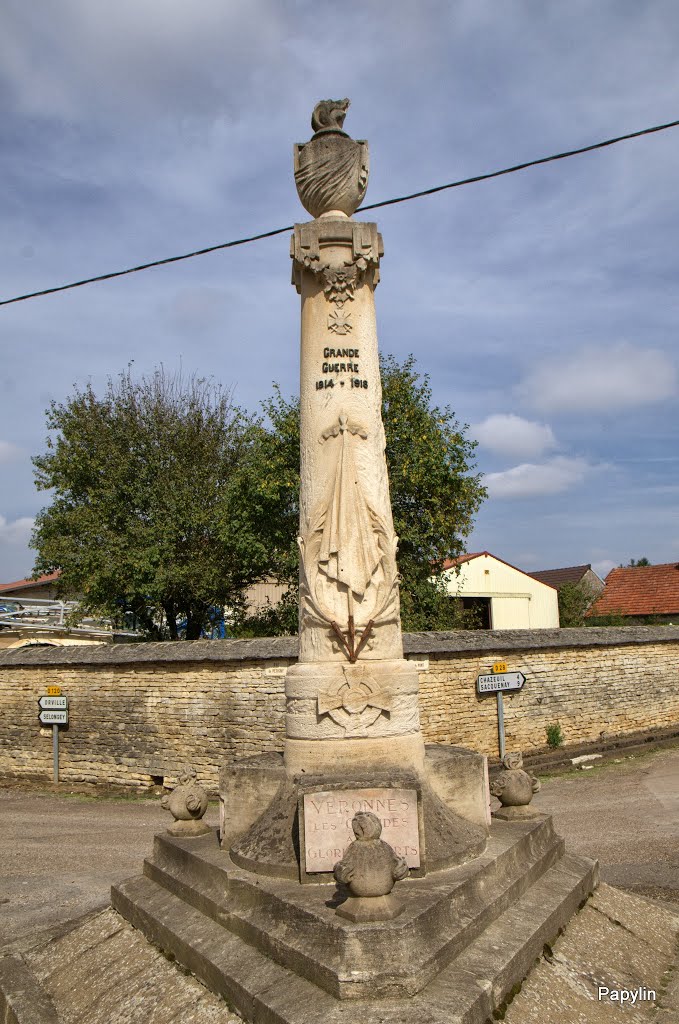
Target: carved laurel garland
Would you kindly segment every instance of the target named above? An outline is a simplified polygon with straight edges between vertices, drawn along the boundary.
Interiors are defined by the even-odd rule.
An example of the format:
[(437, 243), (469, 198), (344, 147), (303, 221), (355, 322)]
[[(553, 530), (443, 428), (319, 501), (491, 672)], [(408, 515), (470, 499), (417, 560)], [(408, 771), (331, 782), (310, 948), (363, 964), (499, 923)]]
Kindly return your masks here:
[(341, 266), (321, 261), (319, 256), (312, 253), (305, 253), (300, 261), (305, 268), (320, 277), (324, 293), (329, 300), (341, 308), (347, 300), (353, 301), (355, 289), (361, 284), (369, 271), (372, 273), (374, 285), (379, 279), (379, 257), (370, 255), (362, 255), (351, 261), (344, 261)]

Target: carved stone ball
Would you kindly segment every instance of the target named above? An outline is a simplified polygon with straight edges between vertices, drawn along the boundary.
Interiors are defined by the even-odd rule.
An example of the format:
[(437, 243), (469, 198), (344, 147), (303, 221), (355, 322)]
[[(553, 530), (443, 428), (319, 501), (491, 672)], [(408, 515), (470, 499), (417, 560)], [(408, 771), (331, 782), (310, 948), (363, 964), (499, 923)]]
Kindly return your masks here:
[(196, 782), (196, 774), (193, 770), (179, 776), (179, 783), (172, 792), (162, 797), (161, 805), (164, 809), (169, 810), (176, 821), (200, 820), (205, 813), (208, 805), (208, 797), (206, 791)]
[(490, 787), (491, 794), (499, 799), (503, 806), (525, 806), (529, 804), (533, 796), (540, 788), (540, 782), (531, 774), (519, 767), (513, 766), (522, 764), (521, 754), (507, 754), (503, 760), (505, 770), (499, 773), (493, 780)]
[(357, 897), (373, 897), (384, 896), (390, 893), (396, 881), (405, 878), (409, 872), (405, 860), (397, 856), (392, 847), (380, 838), (382, 826), (378, 817), (370, 812), (357, 812), (352, 821), (352, 827), (356, 838), (348, 848), (343, 857), (334, 867), (334, 876), (337, 881), (347, 885), (352, 896)]

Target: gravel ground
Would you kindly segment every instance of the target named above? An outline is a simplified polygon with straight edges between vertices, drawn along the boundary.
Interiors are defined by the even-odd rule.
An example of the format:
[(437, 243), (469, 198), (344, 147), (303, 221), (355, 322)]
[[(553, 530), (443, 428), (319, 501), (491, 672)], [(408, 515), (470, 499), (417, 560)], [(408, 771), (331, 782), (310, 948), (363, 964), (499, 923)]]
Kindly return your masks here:
[[(140, 872), (142, 859), (150, 853), (154, 833), (167, 827), (170, 818), (159, 806), (159, 798), (148, 799), (58, 794), (46, 789), (4, 786), (0, 791), (0, 952), (21, 947), (41, 933), (57, 930), (64, 922), (107, 904), (111, 884)], [(570, 851), (600, 859), (603, 879), (611, 884), (677, 904), (679, 900), (679, 747), (544, 779), (534, 805), (553, 815), (557, 829), (566, 839)], [(210, 805), (208, 823), (217, 824), (217, 804)]]
[[(9, 947), (19, 947), (43, 930), (50, 931), (64, 922), (108, 904), (111, 884), (140, 873), (143, 859), (151, 853), (154, 833), (166, 829), (172, 818), (160, 805), (160, 799), (94, 797), (75, 794), (68, 795), (11, 786), (0, 788), (0, 951)], [(217, 804), (210, 806), (206, 819), (211, 824), (218, 824)]]
[(542, 778), (542, 789), (533, 800), (536, 808), (552, 814), (557, 831), (564, 836), (570, 851), (599, 859), (602, 879), (612, 885), (677, 904), (679, 900), (679, 745), (674, 748), (608, 762), (588, 770), (576, 770), (558, 777)]

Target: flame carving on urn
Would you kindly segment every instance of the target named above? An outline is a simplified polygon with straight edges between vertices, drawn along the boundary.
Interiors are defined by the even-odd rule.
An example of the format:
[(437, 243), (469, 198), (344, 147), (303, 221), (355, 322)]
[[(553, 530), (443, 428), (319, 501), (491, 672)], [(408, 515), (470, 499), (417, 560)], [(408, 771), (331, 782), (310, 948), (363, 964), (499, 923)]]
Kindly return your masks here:
[(315, 133), (308, 143), (294, 145), (294, 172), (298, 195), (303, 206), (313, 217), (317, 218), (332, 211), (351, 216), (362, 202), (367, 188), (369, 171), (369, 154), (367, 141), (353, 139), (341, 129), (350, 100), (325, 100), (316, 105), (312, 117), (312, 126)]

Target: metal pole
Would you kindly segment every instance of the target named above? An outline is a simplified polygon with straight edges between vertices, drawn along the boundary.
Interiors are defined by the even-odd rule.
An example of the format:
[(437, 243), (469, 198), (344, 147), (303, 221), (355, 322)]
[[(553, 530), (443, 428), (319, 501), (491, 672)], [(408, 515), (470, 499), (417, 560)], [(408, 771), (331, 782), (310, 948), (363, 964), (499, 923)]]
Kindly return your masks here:
[(504, 712), (503, 707), (503, 692), (498, 690), (496, 694), (497, 700), (498, 731), (499, 751), (500, 759), (504, 758), (505, 752)]
[(59, 727), (57, 724), (53, 724), (53, 775), (55, 784), (59, 782)]

